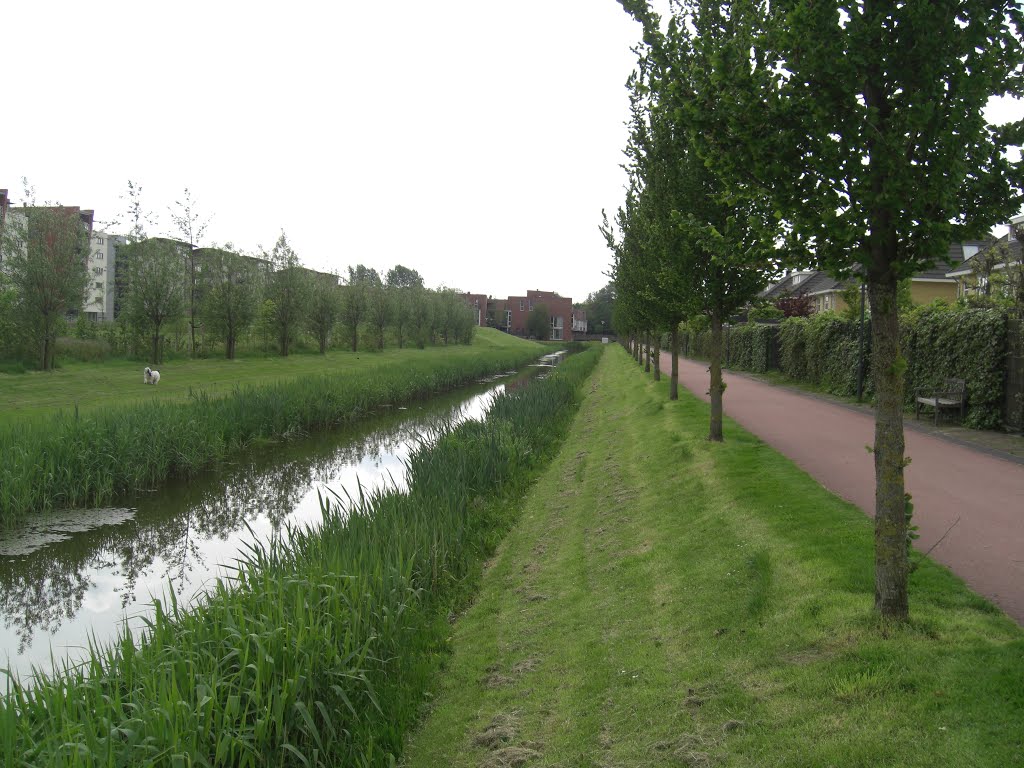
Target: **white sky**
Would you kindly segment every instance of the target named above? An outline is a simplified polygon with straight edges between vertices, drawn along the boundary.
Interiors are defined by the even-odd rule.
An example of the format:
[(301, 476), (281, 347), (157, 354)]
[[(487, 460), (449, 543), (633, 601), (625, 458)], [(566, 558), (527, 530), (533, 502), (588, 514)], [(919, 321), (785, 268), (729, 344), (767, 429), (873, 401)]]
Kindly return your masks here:
[[(167, 209), (188, 186), (202, 211), (212, 217), (205, 242), (270, 248), (283, 228), (304, 264), (313, 268), (340, 271), (360, 262), (383, 273), (398, 262), (421, 272), (427, 283), (497, 296), (520, 295), (528, 289), (553, 290), (579, 301), (606, 284), (610, 255), (598, 230), (602, 207), (611, 213), (622, 203), (628, 101), (624, 83), (636, 60), (630, 49), (641, 31), (614, 0), (477, 0), (265, 3), (215, 0), (151, 3), (98, 0), (91, 2), (6, 2), (0, 12), (0, 59), (5, 75), (0, 140), (0, 184), (21, 200), (21, 176), (27, 176), (39, 199), (92, 208), (103, 222), (124, 211), (123, 196), (129, 179), (142, 184), (144, 205), (161, 218), (151, 235), (171, 232)], [(999, 121), (1024, 115), (1021, 102), (1004, 104), (988, 116)]]
[(94, 2), (11, 2), (0, 9), (0, 57), (5, 75), (0, 153), (0, 185), (21, 201), (21, 176), (27, 176), (39, 199), (95, 209), (98, 221), (118, 214), (129, 178), (142, 184), (144, 205), (161, 216), (155, 235), (171, 230), (167, 209), (188, 186), (202, 211), (213, 215), (206, 239), (248, 250), (272, 246), (282, 228), (307, 267), (340, 271), (359, 262), (383, 272), (398, 263), (419, 270), (429, 286), (442, 285), (499, 296), (521, 295), (528, 289), (553, 290), (579, 301), (606, 284), (610, 254), (598, 230), (602, 207), (612, 211), (622, 203), (628, 98), (624, 83), (636, 60), (630, 50), (641, 31), (614, 0), (479, 0), (265, 3), (206, 0), (154, 3), (98, 1)]

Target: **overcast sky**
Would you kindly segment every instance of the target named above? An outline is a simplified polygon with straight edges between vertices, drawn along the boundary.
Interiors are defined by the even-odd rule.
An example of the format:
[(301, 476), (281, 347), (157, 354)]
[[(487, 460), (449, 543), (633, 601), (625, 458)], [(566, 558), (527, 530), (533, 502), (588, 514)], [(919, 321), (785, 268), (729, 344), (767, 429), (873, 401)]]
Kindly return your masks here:
[(120, 210), (128, 179), (142, 184), (144, 205), (162, 215), (158, 234), (171, 228), (167, 210), (187, 186), (211, 220), (206, 240), (247, 249), (272, 247), (282, 228), (305, 265), (327, 271), (362, 263), (384, 272), (397, 263), (419, 270), (428, 284), (502, 296), (534, 289), (552, 290), (579, 300), (606, 284), (610, 255), (598, 230), (602, 208), (613, 210), (623, 201), (622, 153), (629, 107), (624, 83), (633, 66), (638, 29), (614, 0), (522, 0), (512, 3), (465, 0), (434, 2), (200, 2), (148, 3), (99, 1), (88, 3), (8, 2), (0, 13), (0, 50), (5, 74), (0, 183), (21, 201), (21, 176), (27, 176), (39, 199), (95, 209), (97, 220), (109, 220)]
[[(632, 69), (639, 29), (614, 0), (477, 0), (267, 3), (214, 0), (149, 3), (96, 0), (92, 2), (10, 2), (0, 12), (0, 49), (5, 76), (0, 152), (0, 184), (21, 201), (21, 176), (27, 176), (40, 200), (92, 208), (101, 222), (118, 216), (129, 178), (142, 185), (144, 205), (161, 217), (151, 234), (170, 233), (168, 210), (186, 186), (211, 220), (205, 244), (230, 242), (241, 249), (271, 248), (282, 228), (304, 264), (317, 269), (340, 271), (360, 262), (383, 272), (398, 263), (418, 270), (428, 283), (497, 296), (520, 295), (528, 289), (553, 290), (578, 301), (606, 284), (610, 255), (598, 230), (602, 207), (612, 212), (623, 201), (623, 161), (628, 103), (624, 82)], [(998, 115), (1020, 117), (1020, 104), (1006, 106)]]

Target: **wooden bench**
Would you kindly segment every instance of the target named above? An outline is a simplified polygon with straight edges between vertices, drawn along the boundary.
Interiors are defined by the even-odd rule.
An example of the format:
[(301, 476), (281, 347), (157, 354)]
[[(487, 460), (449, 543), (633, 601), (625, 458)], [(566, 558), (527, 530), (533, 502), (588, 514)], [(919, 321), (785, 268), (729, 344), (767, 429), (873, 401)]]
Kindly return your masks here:
[(964, 379), (948, 378), (939, 389), (924, 387), (918, 388), (915, 392), (915, 418), (919, 419), (921, 406), (930, 406), (934, 412), (934, 421), (937, 427), (940, 409), (959, 409), (961, 422), (964, 418), (966, 403), (966, 387)]

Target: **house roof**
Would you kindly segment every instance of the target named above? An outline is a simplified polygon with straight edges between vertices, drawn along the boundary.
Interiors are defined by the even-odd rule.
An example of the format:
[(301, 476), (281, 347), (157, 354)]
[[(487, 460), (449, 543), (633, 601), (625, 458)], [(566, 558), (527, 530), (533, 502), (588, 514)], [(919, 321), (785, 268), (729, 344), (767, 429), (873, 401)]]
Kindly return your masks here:
[[(1022, 247), (1020, 242), (1008, 234), (993, 242), (989, 241), (976, 253), (961, 263), (953, 267), (946, 273), (944, 277), (953, 278), (972, 274), (981, 256), (993, 248), (1000, 246), (1008, 247), (1010, 263), (1020, 263), (1022, 256)], [(995, 269), (1000, 269), (1003, 265), (998, 265)]]

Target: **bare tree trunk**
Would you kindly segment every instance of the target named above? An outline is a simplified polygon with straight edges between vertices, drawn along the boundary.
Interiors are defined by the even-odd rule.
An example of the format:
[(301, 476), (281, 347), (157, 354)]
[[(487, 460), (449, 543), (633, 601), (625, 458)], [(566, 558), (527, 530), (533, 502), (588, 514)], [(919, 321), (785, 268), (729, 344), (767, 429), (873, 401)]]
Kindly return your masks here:
[(660, 334), (655, 332), (654, 337), (654, 381), (661, 381), (660, 354), (661, 350), (660, 345)]
[(673, 323), (670, 334), (671, 336), (671, 368), (669, 398), (671, 400), (678, 400), (679, 368), (679, 332), (678, 323)]
[(876, 487), (875, 508), (875, 607), (884, 618), (904, 620), (908, 617), (908, 586), (909, 564), (907, 548), (907, 500), (904, 483), (904, 454), (903, 405), (905, 364), (899, 351), (899, 323), (897, 301), (897, 284), (895, 280), (877, 281), (869, 277), (868, 290), (871, 308), (872, 362), (876, 401), (874, 455)]
[(723, 384), (721, 363), (722, 353), (722, 318), (716, 309), (711, 315), (710, 373), (710, 387), (709, 391), (711, 408), (710, 417), (709, 441), (723, 442), (722, 422), (723, 418), (723, 410), (722, 397), (724, 388)]
[(651, 335), (649, 331), (645, 331), (644, 338), (645, 369), (645, 373), (651, 373)]
[(154, 331), (152, 338), (152, 343), (151, 364), (155, 366), (160, 363), (160, 337), (159, 326), (157, 326)]

